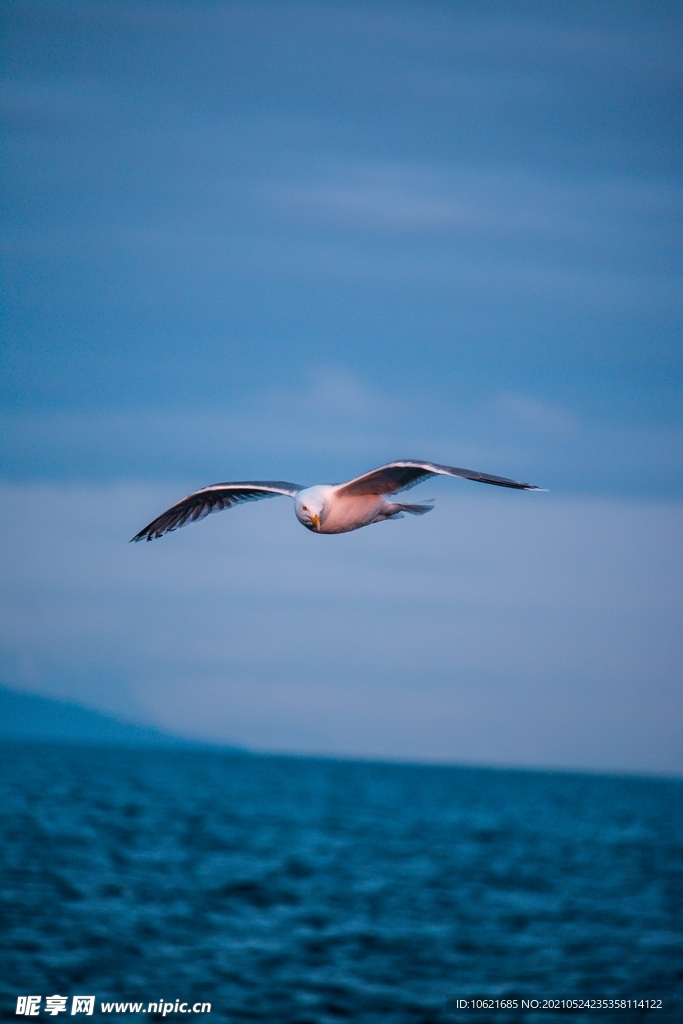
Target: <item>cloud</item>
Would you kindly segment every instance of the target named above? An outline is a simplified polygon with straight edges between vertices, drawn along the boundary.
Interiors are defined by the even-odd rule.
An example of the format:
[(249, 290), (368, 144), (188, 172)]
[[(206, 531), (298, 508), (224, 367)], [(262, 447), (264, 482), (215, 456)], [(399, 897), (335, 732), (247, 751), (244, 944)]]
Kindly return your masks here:
[(403, 457), (423, 458), (534, 481), (565, 493), (680, 494), (683, 488), (681, 457), (683, 435), (679, 425), (637, 425), (581, 415), (563, 404), (509, 391), (473, 392), (468, 401), (438, 397), (419, 389), (401, 396), (388, 387), (373, 387), (366, 378), (342, 365), (318, 365), (300, 376), (298, 383), (243, 394), (223, 409), (148, 409), (81, 412), (6, 413), (0, 417), (4, 440), (3, 465), (6, 478), (185, 479), (188, 488), (222, 479), (283, 478), (304, 482), (314, 479), (343, 479), (388, 460)]
[(385, 524), (338, 538), (315, 537), (298, 527), (288, 500), (266, 502), (217, 515), (151, 545), (127, 545), (127, 539), (143, 523), (179, 496), (173, 485), (3, 485), (2, 492), (5, 595), (2, 612), (2, 679), (16, 686), (62, 696), (190, 735), (245, 744), (261, 749), (408, 758), (680, 772), (680, 606), (676, 596), (681, 566), (681, 502), (558, 498), (546, 495), (467, 491), (452, 481), (431, 481), (438, 507), (427, 519)]
[[(216, 284), (232, 274), (264, 275), (275, 280), (411, 282), (434, 289), (448, 285), (466, 289), (469, 295), (532, 296), (577, 300), (604, 306), (679, 302), (681, 274), (674, 260), (682, 204), (680, 187), (663, 178), (643, 181), (624, 174), (569, 179), (561, 174), (482, 164), (466, 167), (443, 162), (377, 161), (318, 156), (303, 165), (282, 154), (253, 167), (246, 158), (252, 139), (240, 140), (221, 123), (212, 127), (219, 140), (204, 169), (188, 165), (161, 187), (166, 197), (161, 205), (140, 186), (136, 200), (123, 191), (127, 209), (116, 210), (108, 193), (98, 197), (99, 216), (67, 199), (55, 206), (57, 215), (6, 233), (4, 251), (15, 259), (53, 259), (71, 252), (87, 263), (100, 261), (102, 252), (172, 276), (201, 273)], [(208, 124), (197, 137), (197, 127), (180, 128), (186, 150), (205, 148)], [(62, 188), (70, 191), (72, 175), (62, 167)], [(231, 148), (230, 170), (226, 172), (223, 146)], [(245, 147), (243, 169), (233, 153)]]
[[(654, 217), (665, 227), (681, 215), (681, 188), (667, 180), (636, 180), (629, 176), (565, 177), (555, 173), (491, 165), (463, 166), (459, 164), (316, 159), (313, 170), (283, 165), (277, 175), (244, 186), (243, 196), (255, 195), (269, 203), (273, 211), (301, 222), (302, 215), (312, 223), (346, 228), (364, 235), (385, 231), (392, 236), (423, 234), (433, 237), (462, 236), (471, 242), (479, 238), (525, 237), (537, 241), (542, 237), (557, 242), (581, 241), (603, 249), (610, 243), (639, 231), (650, 232)], [(220, 202), (219, 188), (212, 189), (212, 203)]]
[(114, 113), (112, 101), (96, 78), (68, 79), (57, 81), (11, 79), (3, 82), (0, 93), (0, 108), (3, 120), (10, 132), (20, 129), (35, 131), (50, 128), (56, 131), (63, 131), (69, 127), (83, 126), (95, 127), (95, 119), (100, 122)]
[(651, 19), (639, 9), (576, 17), (552, 5), (489, 14), (479, 6), (431, 8), (251, 4), (85, 5), (66, 1), (9, 5), (6, 14), (7, 110), (5, 231), (8, 348), (2, 395), (23, 408), (152, 405), (213, 408), (284, 379), (290, 391), (311, 362), (345, 362), (364, 372), (437, 390), (447, 381), (532, 393), (540, 375), (558, 397), (610, 392), (625, 421), (639, 401), (652, 422), (678, 414), (676, 329), (680, 319), (680, 154), (670, 89), (680, 62), (669, 15)]

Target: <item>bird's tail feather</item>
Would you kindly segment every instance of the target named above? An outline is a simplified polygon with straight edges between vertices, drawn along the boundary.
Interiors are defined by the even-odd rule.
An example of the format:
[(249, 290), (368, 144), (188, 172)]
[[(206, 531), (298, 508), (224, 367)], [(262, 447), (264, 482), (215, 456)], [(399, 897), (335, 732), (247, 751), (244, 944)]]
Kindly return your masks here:
[(404, 503), (400, 503), (399, 507), (401, 511), (404, 511), (414, 515), (422, 515), (432, 510), (434, 506), (432, 503), (412, 504)]

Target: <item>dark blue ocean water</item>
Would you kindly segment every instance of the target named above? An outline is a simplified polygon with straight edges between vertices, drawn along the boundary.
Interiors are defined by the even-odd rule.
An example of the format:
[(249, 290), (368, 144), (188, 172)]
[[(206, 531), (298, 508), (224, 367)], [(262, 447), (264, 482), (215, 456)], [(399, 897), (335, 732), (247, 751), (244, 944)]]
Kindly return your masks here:
[[(151, 1020), (150, 1015), (101, 1015), (100, 1001), (209, 1000), (212, 1014), (196, 1020), (316, 1024), (346, 1021), (418, 1024), (458, 1021), (548, 1021), (560, 1015), (457, 1011), (455, 998), (469, 995), (670, 997), (683, 991), (683, 781), (400, 765), (224, 754), (216, 751), (112, 749), (13, 743), (1, 749), (2, 1007), (12, 1020), (18, 994), (95, 994), (99, 1020)], [(664, 1019), (664, 1012), (622, 1012), (562, 1015), (562, 1021)]]

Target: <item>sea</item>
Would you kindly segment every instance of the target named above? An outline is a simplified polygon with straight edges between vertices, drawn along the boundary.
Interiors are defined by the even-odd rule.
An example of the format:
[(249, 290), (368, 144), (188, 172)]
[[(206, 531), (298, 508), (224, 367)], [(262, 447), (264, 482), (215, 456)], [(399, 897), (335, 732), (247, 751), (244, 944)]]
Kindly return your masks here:
[(0, 879), (2, 902), (0, 1007), (6, 1019), (145, 1021), (156, 1020), (285, 1024), (422, 1024), (654, 1020), (683, 1021), (683, 780), (570, 773), (381, 763), (233, 753), (215, 749), (140, 749), (6, 741), (0, 749)]

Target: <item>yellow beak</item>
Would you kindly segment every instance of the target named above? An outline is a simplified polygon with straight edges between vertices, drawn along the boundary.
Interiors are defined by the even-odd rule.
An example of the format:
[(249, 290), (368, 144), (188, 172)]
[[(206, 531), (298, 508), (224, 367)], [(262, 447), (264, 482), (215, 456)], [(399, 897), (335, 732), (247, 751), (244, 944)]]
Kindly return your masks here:
[(318, 532), (320, 528), (320, 519), (319, 514), (316, 514), (311, 517), (311, 523)]

